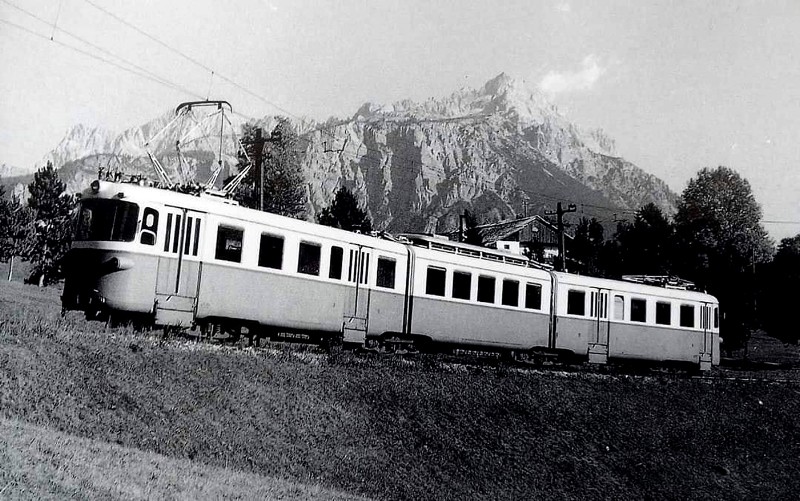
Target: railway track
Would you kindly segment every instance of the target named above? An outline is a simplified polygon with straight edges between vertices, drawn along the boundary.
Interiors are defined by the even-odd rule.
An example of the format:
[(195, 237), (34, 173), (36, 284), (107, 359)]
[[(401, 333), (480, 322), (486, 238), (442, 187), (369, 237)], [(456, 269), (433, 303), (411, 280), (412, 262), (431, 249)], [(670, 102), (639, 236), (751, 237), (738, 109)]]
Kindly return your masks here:
[(523, 374), (570, 377), (625, 378), (649, 380), (687, 380), (710, 383), (725, 382), (768, 384), (800, 385), (800, 364), (760, 364), (759, 368), (740, 369), (728, 367), (716, 367), (709, 373), (699, 374), (693, 370), (670, 367), (623, 364), (595, 365), (587, 363), (548, 362), (539, 364), (511, 360), (501, 354), (489, 355), (489, 352), (460, 354), (444, 353), (381, 353), (362, 349), (350, 350), (336, 346), (331, 348), (308, 342), (311, 337), (296, 334), (277, 340), (271, 340), (254, 343), (243, 340), (232, 342), (227, 339), (217, 339), (173, 334), (159, 339), (193, 349), (224, 350), (238, 352), (249, 351), (255, 353), (288, 356), (311, 363), (321, 363), (333, 353), (340, 352), (351, 353), (355, 363), (368, 363), (378, 360), (395, 360), (407, 365), (423, 368), (437, 367), (447, 371), (496, 371), (500, 370)]

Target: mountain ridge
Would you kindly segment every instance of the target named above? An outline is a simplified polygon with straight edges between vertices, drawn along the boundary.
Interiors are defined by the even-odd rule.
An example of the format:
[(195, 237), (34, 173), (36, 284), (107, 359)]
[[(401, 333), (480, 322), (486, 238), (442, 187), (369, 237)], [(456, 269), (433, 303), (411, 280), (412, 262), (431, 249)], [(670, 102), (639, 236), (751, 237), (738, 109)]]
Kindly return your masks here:
[[(584, 204), (583, 215), (609, 219), (611, 214), (636, 209), (651, 201), (668, 213), (674, 212), (677, 197), (664, 182), (616, 154), (614, 140), (598, 129), (584, 131), (561, 114), (539, 91), (527, 89), (523, 83), (502, 73), (477, 89), (463, 88), (443, 98), (432, 98), (419, 102), (406, 99), (389, 104), (364, 103), (351, 117), (323, 122), (292, 120), (300, 131), (310, 219), (330, 203), (338, 186), (351, 187), (369, 212), (377, 228), (393, 231), (444, 231), (454, 227), (462, 210), (473, 209), (485, 222), (523, 215), (524, 211), (540, 211), (560, 200)], [(174, 118), (174, 112), (167, 112), (146, 123), (114, 135), (102, 129), (77, 126), (45, 157), (64, 169), (69, 190), (77, 191), (99, 167), (128, 169), (137, 172), (148, 172), (144, 142)], [(216, 153), (198, 139), (194, 145), (181, 149), (189, 162), (189, 174), (202, 182), (216, 163)], [(149, 146), (175, 172), (178, 161), (174, 149), (175, 139), (162, 136)], [(231, 174), (236, 160), (232, 143), (230, 152), (223, 159)], [(275, 117), (268, 116), (253, 121), (270, 129)], [(248, 120), (237, 116), (233, 124), (238, 129)]]

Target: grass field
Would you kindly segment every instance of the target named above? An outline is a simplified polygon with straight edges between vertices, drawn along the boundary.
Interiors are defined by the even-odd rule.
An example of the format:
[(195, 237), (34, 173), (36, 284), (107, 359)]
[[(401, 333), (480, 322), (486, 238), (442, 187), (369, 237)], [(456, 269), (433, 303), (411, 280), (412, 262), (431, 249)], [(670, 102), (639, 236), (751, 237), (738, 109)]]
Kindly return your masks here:
[(537, 372), (448, 365), (427, 356), (411, 363), (402, 359), (276, 350), (240, 350), (176, 340), (85, 322), (75, 314), (59, 317), (58, 290), (2, 282), (0, 294), (0, 498), (81, 497), (162, 498), (339, 498), (356, 495), (379, 499), (611, 499), (622, 498), (787, 499), (800, 491), (800, 386), (767, 383), (709, 382), (652, 377), (605, 376), (587, 373)]

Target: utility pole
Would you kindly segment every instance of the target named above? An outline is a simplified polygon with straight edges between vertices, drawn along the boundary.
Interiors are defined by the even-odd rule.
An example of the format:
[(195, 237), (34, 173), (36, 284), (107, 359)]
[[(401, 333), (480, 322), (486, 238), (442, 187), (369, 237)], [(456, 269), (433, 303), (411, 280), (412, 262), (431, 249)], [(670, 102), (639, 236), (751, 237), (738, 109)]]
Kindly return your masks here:
[(557, 215), (557, 226), (559, 237), (560, 271), (567, 272), (565, 246), (565, 239), (563, 217), (564, 213), (576, 212), (577, 209), (575, 204), (569, 204), (566, 210), (562, 208), (562, 203), (558, 201), (556, 211), (545, 210), (546, 215)]

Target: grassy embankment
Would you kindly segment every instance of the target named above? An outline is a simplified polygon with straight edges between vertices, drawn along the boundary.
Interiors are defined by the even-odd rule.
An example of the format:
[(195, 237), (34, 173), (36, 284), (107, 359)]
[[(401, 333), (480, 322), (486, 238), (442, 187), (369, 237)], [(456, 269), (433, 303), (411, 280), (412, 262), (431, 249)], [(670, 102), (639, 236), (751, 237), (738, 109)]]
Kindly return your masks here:
[(57, 292), (18, 284), (0, 284), (0, 442), (0, 496), (68, 495), (77, 491), (126, 497), (338, 497), (341, 493), (391, 499), (674, 498), (791, 498), (800, 490), (800, 387), (760, 383), (680, 381), (665, 379), (453, 368), (427, 358), (412, 364), (397, 358), (362, 358), (346, 353), (334, 356), (230, 349), (169, 340), (83, 322), (77, 315), (58, 317)]

